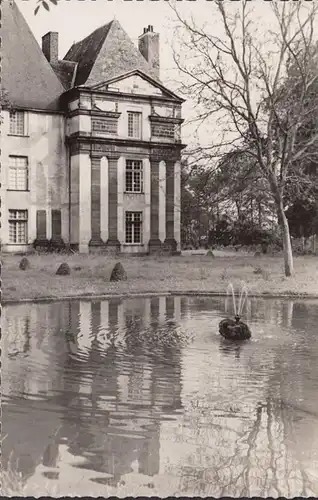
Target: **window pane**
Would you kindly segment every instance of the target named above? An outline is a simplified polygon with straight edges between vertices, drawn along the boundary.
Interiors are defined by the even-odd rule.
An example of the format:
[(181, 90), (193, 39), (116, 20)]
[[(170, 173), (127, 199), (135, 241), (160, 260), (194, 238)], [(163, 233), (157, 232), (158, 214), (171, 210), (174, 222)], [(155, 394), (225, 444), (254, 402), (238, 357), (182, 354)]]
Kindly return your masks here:
[(16, 223), (10, 221), (9, 224), (9, 240), (11, 243), (15, 243), (16, 241)]
[(27, 220), (27, 211), (25, 210), (9, 210), (9, 219), (18, 219)]
[(28, 190), (28, 161), (27, 157), (19, 157), (11, 156), (9, 159), (9, 171), (8, 188), (15, 190)]
[(134, 174), (134, 191), (136, 192), (140, 192), (141, 190), (141, 172), (139, 171), (135, 171)]
[(136, 138), (140, 138), (141, 136), (141, 113), (137, 112), (128, 112), (128, 136), (131, 137)]
[(25, 134), (24, 119), (24, 112), (22, 111), (12, 111), (14, 112), (10, 112), (10, 133), (12, 134), (19, 135), (23, 135)]
[(133, 243), (138, 244), (142, 243), (142, 212), (126, 212), (126, 243)]
[(131, 192), (133, 191), (133, 172), (131, 170), (127, 170), (126, 173), (126, 191)]
[(27, 243), (27, 210), (9, 210), (9, 239), (10, 243)]

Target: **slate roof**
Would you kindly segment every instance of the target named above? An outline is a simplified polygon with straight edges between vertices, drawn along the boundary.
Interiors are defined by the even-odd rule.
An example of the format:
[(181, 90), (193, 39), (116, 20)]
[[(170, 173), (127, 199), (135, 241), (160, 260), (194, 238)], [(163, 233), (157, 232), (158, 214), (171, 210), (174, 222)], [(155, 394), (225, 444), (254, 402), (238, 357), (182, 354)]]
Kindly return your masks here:
[(73, 85), (73, 81), (77, 67), (77, 63), (73, 61), (60, 60), (56, 63), (50, 63), (55, 73), (62, 84), (65, 90), (69, 90)]
[(2, 90), (7, 94), (9, 100), (13, 106), (45, 110), (59, 110), (59, 99), (64, 90), (63, 86), (49, 64), (23, 16), (15, 3), (7, 0), (1, 2), (2, 17), (0, 30), (2, 42), (1, 53), (1, 62), (2, 66), (1, 75), (2, 78), (1, 85)]
[(109, 23), (97, 29), (87, 37), (81, 41), (74, 44), (70, 49), (63, 60), (74, 61), (78, 63), (75, 80), (75, 86), (84, 85), (88, 87), (97, 85), (129, 72), (133, 70), (139, 70), (159, 82), (145, 58), (141, 54), (117, 20), (114, 20)]

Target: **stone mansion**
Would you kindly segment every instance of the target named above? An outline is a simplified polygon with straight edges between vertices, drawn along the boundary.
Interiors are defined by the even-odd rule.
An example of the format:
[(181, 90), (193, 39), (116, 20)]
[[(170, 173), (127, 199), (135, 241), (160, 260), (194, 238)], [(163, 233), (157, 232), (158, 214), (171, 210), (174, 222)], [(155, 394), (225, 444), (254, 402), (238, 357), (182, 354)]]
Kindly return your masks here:
[(50, 32), (42, 37), (42, 50), (14, 1), (2, 2), (1, 163), (1, 247), (4, 252), (24, 252), (36, 247), (60, 247), (66, 245), (82, 253), (113, 250), (117, 252), (143, 254), (159, 250), (175, 253), (180, 251), (180, 205), (181, 151), (184, 146), (181, 141), (181, 108), (183, 100), (165, 87), (159, 77), (159, 34), (149, 25), (139, 37), (137, 49), (117, 20), (113, 20), (71, 46), (63, 60), (58, 57), (58, 33)]

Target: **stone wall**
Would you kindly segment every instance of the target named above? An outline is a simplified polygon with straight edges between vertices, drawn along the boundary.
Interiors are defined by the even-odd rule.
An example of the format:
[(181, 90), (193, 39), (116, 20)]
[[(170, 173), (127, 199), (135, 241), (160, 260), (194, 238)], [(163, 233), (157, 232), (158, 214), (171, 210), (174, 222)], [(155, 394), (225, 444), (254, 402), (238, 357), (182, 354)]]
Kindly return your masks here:
[[(29, 250), (40, 231), (42, 235), (45, 228), (47, 241), (52, 239), (52, 210), (61, 210), (61, 236), (66, 244), (68, 242), (69, 230), (68, 224), (69, 218), (68, 208), (69, 204), (68, 179), (69, 172), (68, 167), (68, 155), (65, 143), (65, 119), (63, 115), (40, 112), (25, 112), (25, 130), (24, 135), (10, 135), (10, 117), (8, 111), (3, 111), (2, 136), (6, 138), (3, 142), (1, 151), (2, 177), (1, 195), (2, 203), (2, 250), (11, 252)], [(22, 156), (27, 157), (28, 167), (28, 191), (17, 191), (9, 190), (9, 168), (10, 156)], [(9, 240), (9, 209), (28, 210), (27, 243), (23, 245), (11, 244)], [(41, 227), (37, 229), (38, 211), (41, 211), (42, 221), (45, 213), (45, 224), (41, 222)]]

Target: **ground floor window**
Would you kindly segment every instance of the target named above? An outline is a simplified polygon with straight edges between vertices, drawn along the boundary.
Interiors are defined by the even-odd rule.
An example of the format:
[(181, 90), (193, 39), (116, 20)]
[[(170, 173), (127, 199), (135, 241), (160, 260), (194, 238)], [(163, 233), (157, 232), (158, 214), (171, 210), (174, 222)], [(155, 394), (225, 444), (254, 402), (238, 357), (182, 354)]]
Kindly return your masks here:
[(142, 243), (142, 212), (126, 212), (126, 216), (125, 223), (126, 221), (125, 233), (125, 239), (126, 243), (131, 243), (138, 244)]
[(12, 243), (24, 244), (27, 243), (27, 232), (28, 214), (28, 210), (9, 210), (9, 242)]

